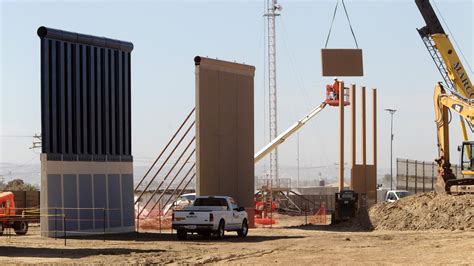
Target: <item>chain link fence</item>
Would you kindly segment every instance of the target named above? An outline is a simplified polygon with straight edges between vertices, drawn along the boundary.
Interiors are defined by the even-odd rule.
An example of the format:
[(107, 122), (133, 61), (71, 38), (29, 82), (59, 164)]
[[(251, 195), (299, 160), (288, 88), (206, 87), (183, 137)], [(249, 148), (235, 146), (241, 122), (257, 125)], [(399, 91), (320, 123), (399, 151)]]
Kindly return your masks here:
[[(398, 158), (396, 160), (396, 188), (402, 190), (406, 190), (412, 193), (419, 193), (433, 191), (436, 183), (437, 173), (437, 164), (432, 161), (422, 161)], [(461, 172), (461, 166), (453, 164), (452, 167), (453, 173), (459, 178), (464, 178)]]

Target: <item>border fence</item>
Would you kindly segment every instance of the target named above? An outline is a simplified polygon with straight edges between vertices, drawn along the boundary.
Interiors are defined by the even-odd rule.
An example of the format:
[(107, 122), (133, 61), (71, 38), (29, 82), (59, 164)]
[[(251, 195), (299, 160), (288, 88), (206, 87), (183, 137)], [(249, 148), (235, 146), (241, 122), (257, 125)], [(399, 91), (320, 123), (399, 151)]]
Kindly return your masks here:
[[(397, 189), (406, 190), (412, 193), (419, 193), (433, 191), (436, 183), (437, 173), (437, 164), (433, 161), (423, 161), (399, 158), (397, 158), (396, 161), (396, 185)], [(458, 177), (464, 178), (461, 172), (461, 166), (454, 164), (452, 165), (453, 173)]]

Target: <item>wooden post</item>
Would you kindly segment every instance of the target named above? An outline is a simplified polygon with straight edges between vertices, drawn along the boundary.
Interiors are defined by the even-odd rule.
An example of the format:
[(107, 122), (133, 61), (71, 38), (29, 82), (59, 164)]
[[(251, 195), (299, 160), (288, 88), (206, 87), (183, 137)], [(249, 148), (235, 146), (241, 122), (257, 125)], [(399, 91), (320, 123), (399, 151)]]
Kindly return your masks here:
[(140, 214), (139, 216), (140, 210), (140, 205), (141, 204), (137, 203), (137, 232), (136, 230), (137, 234), (136, 233), (137, 237), (138, 238), (139, 238), (139, 234), (140, 218)]
[(409, 182), (408, 184), (409, 174), (409, 161), (410, 160), (406, 159), (406, 189), (408, 192), (409, 188), (408, 186)]
[(55, 234), (55, 241), (57, 238), (57, 208), (55, 208), (55, 213), (54, 217), (55, 225), (55, 231), (54, 236)]
[(418, 179), (417, 170), (418, 161), (416, 159), (415, 161), (415, 194), (417, 194), (417, 183)]
[(354, 181), (353, 170), (356, 164), (356, 85), (352, 83), (351, 88), (350, 94), (351, 116), (351, 171), (350, 184), (353, 189), (354, 187)]
[(396, 175), (395, 175), (396, 177), (395, 188), (398, 188), (398, 179), (399, 167), (399, 163), (398, 165), (399, 160), (400, 159), (396, 158)]
[(106, 224), (106, 211), (104, 207), (103, 212), (103, 241), (105, 242)]
[(367, 194), (366, 203), (366, 207), (372, 207), (367, 203), (373, 204), (377, 203), (377, 189), (376, 191), (377, 183), (377, 89), (373, 87), (372, 92), (372, 102), (373, 100), (372, 109), (372, 114), (373, 122), (372, 120), (373, 149), (373, 178), (375, 178), (375, 183), (373, 179), (369, 182), (366, 182), (366, 184), (374, 185), (375, 187), (366, 187)]
[(366, 99), (365, 86), (364, 86), (362, 87), (361, 88), (361, 120), (362, 126), (361, 124), (362, 130), (362, 165), (364, 165), (365, 166), (367, 162), (366, 157)]
[(425, 191), (425, 163), (423, 160), (422, 165), (422, 170), (423, 182), (423, 186), (422, 188), (424, 193)]
[(339, 109), (340, 135), (339, 168), (339, 191), (343, 190), (344, 188), (344, 82), (339, 82)]
[(434, 190), (434, 186), (435, 172), (435, 163), (432, 163), (432, 173), (431, 184), (431, 188), (432, 192)]
[(158, 203), (159, 209), (159, 231), (160, 235), (162, 233), (161, 230), (162, 232), (161, 217), (161, 199)]
[(377, 180), (377, 89), (373, 88), (375, 89), (372, 89), (373, 107), (372, 114), (373, 112), (373, 163), (375, 171), (375, 177)]
[(66, 217), (64, 214), (63, 219), (63, 226), (64, 242), (64, 246), (68, 245), (67, 244), (67, 239), (66, 224)]

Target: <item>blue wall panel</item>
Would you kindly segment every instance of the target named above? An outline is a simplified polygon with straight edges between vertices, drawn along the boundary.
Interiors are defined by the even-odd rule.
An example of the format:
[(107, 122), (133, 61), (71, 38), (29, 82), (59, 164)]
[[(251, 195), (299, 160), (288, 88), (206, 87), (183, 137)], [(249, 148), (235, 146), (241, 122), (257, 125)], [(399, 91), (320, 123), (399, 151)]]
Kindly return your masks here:
[(94, 215), (93, 211), (92, 192), (92, 175), (79, 175), (79, 205), (83, 209), (79, 210), (80, 214), (80, 230), (88, 230), (93, 229), (93, 219)]
[(77, 190), (77, 179), (76, 175), (64, 174), (63, 177), (63, 191), (65, 191), (63, 198), (64, 198), (64, 212), (66, 220), (66, 227), (68, 231), (78, 231), (78, 213)]
[(134, 203), (133, 194), (133, 175), (129, 174), (131, 175), (122, 175), (122, 196), (123, 226), (130, 226), (134, 225), (134, 217), (135, 215), (134, 210), (134, 206), (133, 201)]
[(110, 227), (121, 227), (121, 191), (120, 186), (121, 184), (120, 179), (120, 175), (116, 174), (108, 174), (108, 199), (109, 209), (108, 215), (109, 223)]
[[(97, 174), (99, 175), (94, 175), (94, 208), (107, 208), (107, 199), (106, 180), (106, 176), (102, 174)], [(103, 226), (103, 221), (104, 217), (103, 212), (102, 210), (95, 210), (95, 228), (102, 228)]]
[(62, 186), (61, 175), (48, 175), (47, 178), (47, 197), (49, 214), (51, 218), (49, 220), (49, 230), (53, 230), (63, 231), (62, 223), (62, 219), (58, 217), (63, 214), (62, 209), (63, 204), (62, 201)]

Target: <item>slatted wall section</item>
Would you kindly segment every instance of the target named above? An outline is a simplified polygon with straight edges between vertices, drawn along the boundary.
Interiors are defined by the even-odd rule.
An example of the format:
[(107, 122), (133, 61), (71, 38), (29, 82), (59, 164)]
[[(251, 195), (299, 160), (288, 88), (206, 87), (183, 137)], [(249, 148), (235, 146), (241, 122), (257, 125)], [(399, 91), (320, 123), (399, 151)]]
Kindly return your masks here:
[(126, 51), (58, 40), (41, 38), (41, 70), (42, 146), (43, 152), (52, 156), (62, 154), (62, 160), (86, 160), (103, 161), (126, 160), (131, 154), (131, 53)]

